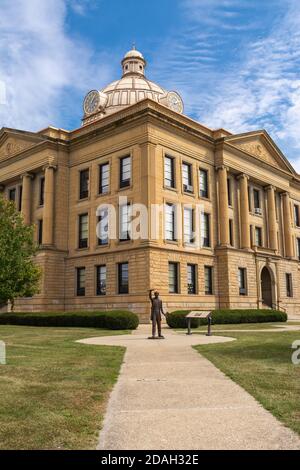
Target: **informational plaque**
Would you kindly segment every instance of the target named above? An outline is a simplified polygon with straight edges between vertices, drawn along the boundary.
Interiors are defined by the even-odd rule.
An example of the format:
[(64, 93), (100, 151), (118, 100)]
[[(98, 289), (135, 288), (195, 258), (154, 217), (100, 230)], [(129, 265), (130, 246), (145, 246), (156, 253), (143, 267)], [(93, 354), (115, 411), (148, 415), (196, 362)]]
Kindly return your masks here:
[(191, 323), (192, 319), (197, 318), (207, 318), (208, 320), (208, 329), (207, 336), (212, 336), (211, 330), (212, 318), (212, 312), (210, 311), (204, 311), (196, 310), (198, 311), (193, 311), (189, 312), (186, 316), (188, 324), (188, 330), (187, 334), (190, 335), (192, 334), (191, 329)]
[(213, 312), (209, 311), (191, 311), (190, 313), (186, 315), (186, 318), (208, 318), (211, 314)]

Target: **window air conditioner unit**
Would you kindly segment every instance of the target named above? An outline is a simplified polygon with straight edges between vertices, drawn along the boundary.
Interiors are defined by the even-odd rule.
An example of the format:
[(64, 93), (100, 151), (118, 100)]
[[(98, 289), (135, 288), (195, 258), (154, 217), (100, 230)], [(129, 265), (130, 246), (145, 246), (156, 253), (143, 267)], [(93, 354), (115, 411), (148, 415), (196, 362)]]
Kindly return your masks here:
[(239, 293), (240, 291), (240, 295), (246, 295), (246, 289), (244, 288), (240, 288)]
[(183, 185), (184, 190), (185, 192), (189, 192), (192, 193), (193, 191), (193, 186), (191, 185)]
[(255, 208), (255, 214), (260, 215), (262, 215), (262, 209), (260, 208)]

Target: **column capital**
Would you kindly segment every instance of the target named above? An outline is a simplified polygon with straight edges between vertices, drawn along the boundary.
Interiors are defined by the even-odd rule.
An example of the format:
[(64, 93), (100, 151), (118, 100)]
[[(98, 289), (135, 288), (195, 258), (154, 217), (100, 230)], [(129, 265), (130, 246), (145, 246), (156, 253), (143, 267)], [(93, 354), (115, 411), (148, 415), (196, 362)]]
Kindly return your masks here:
[(26, 172), (22, 174), (21, 175), (21, 179), (26, 178), (26, 177), (32, 179), (34, 179), (35, 175), (31, 173), (27, 172)]
[(239, 180), (244, 178), (248, 180), (250, 179), (250, 177), (244, 173), (240, 173), (242, 174), (237, 175), (236, 179)]
[(57, 166), (51, 163), (49, 163), (45, 165), (44, 164), (43, 171), (50, 169), (54, 170), (55, 172), (57, 168)]
[(264, 190), (269, 191), (267, 190), (272, 190), (276, 191), (276, 187), (275, 186), (270, 184), (270, 185), (265, 186), (264, 189)]
[(226, 170), (227, 172), (229, 171), (229, 167), (223, 164), (216, 166), (216, 169), (217, 171), (222, 170)]
[(290, 195), (291, 194), (287, 191), (283, 191), (280, 193), (281, 197), (289, 197)]

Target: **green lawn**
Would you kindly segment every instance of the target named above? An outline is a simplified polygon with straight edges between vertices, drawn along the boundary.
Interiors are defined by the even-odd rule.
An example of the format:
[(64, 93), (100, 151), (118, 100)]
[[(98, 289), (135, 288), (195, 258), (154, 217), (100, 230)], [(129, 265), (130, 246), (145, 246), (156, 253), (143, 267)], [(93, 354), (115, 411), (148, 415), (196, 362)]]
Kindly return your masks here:
[[(277, 327), (283, 327), (287, 325), (292, 325), (297, 326), (297, 323), (293, 322), (272, 322), (268, 323), (254, 323), (232, 324), (224, 324), (212, 325), (212, 332), (216, 331), (237, 330), (260, 330), (273, 329), (277, 330)], [(206, 333), (208, 328), (206, 324), (206, 326), (203, 325), (197, 328), (192, 328), (192, 333)], [(183, 329), (183, 328), (179, 329), (179, 328), (175, 331), (182, 332), (186, 332), (187, 328)]]
[(262, 405), (286, 425), (300, 434), (300, 365), (292, 365), (291, 358), (292, 351), (291, 346), (294, 340), (300, 340), (300, 332), (280, 332), (276, 333), (250, 332), (224, 333), (224, 336), (234, 337), (238, 340), (228, 343), (196, 346), (197, 350), (206, 357), (230, 378), (239, 384), (259, 401)]
[(7, 365), (0, 365), (0, 449), (95, 449), (106, 402), (117, 377), (123, 358), (125, 349), (120, 347), (95, 346), (76, 343), (73, 341), (87, 337), (120, 334), (124, 332), (82, 328), (47, 328), (16, 326), (0, 326), (0, 340), (5, 341), (7, 348)]
[[(279, 327), (283, 327), (287, 324), (286, 323), (282, 323), (278, 322), (280, 323), (255, 323), (233, 324), (226, 324), (212, 325), (212, 332), (215, 331), (224, 330), (222, 331), (231, 330), (256, 330), (273, 329), (271, 328), (277, 329), (278, 325)], [(207, 326), (200, 326), (200, 327), (192, 331), (196, 332), (202, 332), (204, 331), (207, 332)]]

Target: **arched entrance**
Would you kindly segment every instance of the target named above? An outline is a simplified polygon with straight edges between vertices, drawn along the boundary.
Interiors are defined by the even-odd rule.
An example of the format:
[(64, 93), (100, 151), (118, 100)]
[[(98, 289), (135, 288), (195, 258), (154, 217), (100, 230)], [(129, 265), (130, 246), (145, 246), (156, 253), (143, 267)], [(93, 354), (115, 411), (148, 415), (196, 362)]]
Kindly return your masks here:
[(273, 304), (272, 287), (272, 281), (270, 272), (268, 268), (264, 267), (261, 272), (261, 293), (263, 304), (272, 308)]

